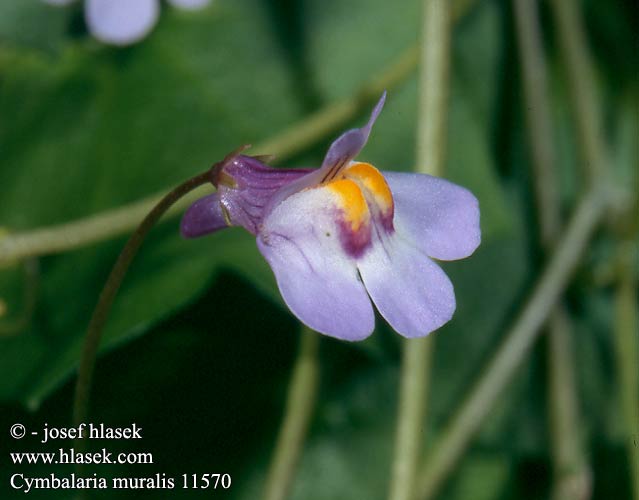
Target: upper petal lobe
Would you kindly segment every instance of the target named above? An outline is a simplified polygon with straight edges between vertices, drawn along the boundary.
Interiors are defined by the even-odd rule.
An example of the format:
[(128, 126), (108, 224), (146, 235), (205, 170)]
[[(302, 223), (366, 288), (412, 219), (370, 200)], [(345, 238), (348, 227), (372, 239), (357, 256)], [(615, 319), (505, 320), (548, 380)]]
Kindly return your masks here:
[(478, 201), (470, 191), (443, 179), (422, 174), (416, 174), (392, 172), (383, 172), (392, 192), (395, 205), (395, 229), (429, 256), (441, 260), (457, 260), (468, 256), (474, 252), (481, 240)]

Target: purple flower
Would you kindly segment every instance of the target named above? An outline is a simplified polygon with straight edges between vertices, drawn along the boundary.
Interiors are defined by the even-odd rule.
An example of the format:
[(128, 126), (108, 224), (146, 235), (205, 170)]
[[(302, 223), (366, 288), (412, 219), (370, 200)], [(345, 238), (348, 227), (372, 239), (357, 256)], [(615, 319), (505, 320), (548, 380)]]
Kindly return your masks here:
[[(84, 0), (85, 6), (85, 19), (88, 29), (93, 36), (104, 43), (123, 46), (135, 43), (146, 37), (156, 24), (159, 16), (159, 0)], [(186, 10), (193, 10), (206, 6), (211, 0), (168, 0), (172, 6)], [(67, 5), (76, 0), (42, 0), (46, 3), (57, 5)]]
[(258, 248), (271, 266), (286, 304), (301, 321), (317, 331), (341, 339), (354, 341), (366, 338), (374, 329), (373, 302), (381, 314), (396, 331), (407, 338), (424, 336), (449, 321), (455, 311), (455, 298), (452, 283), (434, 260), (455, 260), (470, 256), (480, 243), (479, 209), (477, 199), (467, 190), (440, 178), (414, 173), (381, 172), (368, 163), (352, 161), (366, 143), (373, 124), (384, 105), (384, 94), (364, 127), (347, 131), (331, 145), (320, 168), (315, 170), (273, 169), (255, 158), (235, 153), (213, 168), (212, 181), (218, 191), (195, 202), (183, 216), (181, 232), (187, 238), (199, 236), (230, 226), (242, 226), (256, 236)]

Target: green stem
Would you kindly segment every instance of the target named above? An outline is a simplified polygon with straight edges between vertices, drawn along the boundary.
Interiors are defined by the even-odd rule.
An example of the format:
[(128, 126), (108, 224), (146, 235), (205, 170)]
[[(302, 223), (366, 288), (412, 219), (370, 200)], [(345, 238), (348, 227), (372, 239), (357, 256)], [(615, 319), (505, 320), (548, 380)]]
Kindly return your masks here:
[[(206, 171), (184, 182), (167, 194), (157, 203), (143, 220), (127, 242), (120, 254), (102, 290), (88, 327), (81, 355), (76, 386), (73, 413), (73, 425), (76, 426), (86, 421), (91, 384), (95, 361), (105, 323), (118, 290), (132, 261), (149, 231), (166, 211), (178, 200), (193, 189), (210, 181), (210, 171)], [(84, 442), (78, 442), (79, 448), (83, 448)]]
[[(17, 233), (9, 233), (0, 239), (0, 266), (31, 257), (61, 253), (83, 247), (92, 243), (115, 237), (131, 231), (139, 222), (161, 199), (161, 195), (156, 194), (130, 204), (94, 215), (58, 225)], [(187, 206), (200, 197), (211, 192), (211, 187), (203, 187), (185, 197), (167, 212), (166, 216), (173, 216), (182, 213)]]
[[(444, 157), (446, 146), (447, 112), (449, 73), (451, 18), (450, 3), (446, 0), (425, 0), (423, 4), (423, 25), (420, 73), (420, 103), (416, 146), (417, 170), (423, 173), (441, 176), (444, 169)], [(427, 395), (429, 387), (430, 364), (434, 337), (418, 339), (405, 339), (402, 346), (403, 352), (396, 438), (389, 493), (389, 500), (413, 500), (420, 454), (424, 440), (423, 431), (425, 423)]]
[(445, 161), (449, 88), (451, 23), (450, 2), (443, 0), (424, 0), (423, 7), (423, 38), (420, 71), (420, 103), (418, 120), (417, 147), (417, 171), (436, 176), (443, 176)]
[[(525, 98), (525, 113), (530, 145), (541, 244), (546, 253), (550, 252), (561, 230), (561, 216), (550, 113), (546, 64), (544, 59), (542, 35), (538, 17), (537, 2), (533, 0), (514, 0), (514, 13), (516, 23)], [(590, 471), (586, 464), (580, 433), (581, 428), (575, 376), (574, 350), (572, 344), (572, 325), (564, 308), (559, 304), (551, 314), (547, 325), (548, 337), (549, 411), (554, 468), (553, 499), (558, 500), (579, 500), (590, 497)]]
[(630, 239), (620, 243), (618, 281), (615, 300), (616, 304), (616, 317), (614, 333), (616, 356), (617, 375), (620, 389), (621, 409), (624, 426), (627, 453), (630, 471), (632, 498), (639, 500), (639, 373), (637, 369), (639, 365), (639, 318), (637, 310), (638, 299), (636, 277), (636, 262), (637, 250), (636, 241)]
[(546, 251), (553, 246), (561, 230), (560, 202), (555, 164), (555, 156), (552, 131), (553, 127), (548, 96), (548, 81), (543, 49), (543, 42), (537, 7), (537, 0), (514, 0), (514, 12), (516, 24), (525, 100), (525, 114), (533, 171), (536, 204), (542, 245)]
[(554, 478), (552, 499), (557, 500), (584, 500), (591, 497), (591, 471), (586, 459), (581, 434), (582, 429), (577, 394), (577, 384), (575, 378), (575, 366), (572, 325), (565, 309), (560, 305), (551, 313), (548, 323), (548, 339), (547, 352), (549, 363), (548, 367), (550, 380), (549, 394), (550, 426), (553, 456)]
[(315, 405), (319, 379), (319, 349), (320, 335), (304, 326), (302, 332), (298, 356), (296, 360), (288, 392), (284, 418), (281, 425), (268, 473), (263, 500), (284, 500), (289, 492), (294, 478), (296, 467), (302, 452), (304, 442)]
[(578, 205), (551, 258), (527, 302), (485, 371), (437, 440), (427, 460), (423, 463), (417, 492), (420, 499), (429, 499), (434, 497), (493, 407), (503, 390), (525, 358), (531, 346), (568, 283), (569, 279), (590, 239), (592, 234), (602, 218), (609, 203), (609, 186), (603, 181), (591, 189)]
[(399, 402), (393, 463), (389, 495), (390, 500), (412, 500), (414, 496), (420, 453), (424, 441), (423, 430), (425, 425), (426, 405), (429, 388), (429, 380), (432, 352), (432, 338), (427, 337), (419, 339), (404, 340), (402, 347), (403, 352), (401, 369)]
[(583, 25), (576, 0), (551, 0), (550, 2), (557, 25), (557, 29), (562, 57), (568, 76), (570, 92), (573, 102), (573, 106), (581, 155), (587, 177), (592, 180), (596, 180), (604, 170), (607, 163), (605, 147), (603, 140), (601, 115), (599, 107), (600, 101), (597, 96), (594, 72), (587, 46)]

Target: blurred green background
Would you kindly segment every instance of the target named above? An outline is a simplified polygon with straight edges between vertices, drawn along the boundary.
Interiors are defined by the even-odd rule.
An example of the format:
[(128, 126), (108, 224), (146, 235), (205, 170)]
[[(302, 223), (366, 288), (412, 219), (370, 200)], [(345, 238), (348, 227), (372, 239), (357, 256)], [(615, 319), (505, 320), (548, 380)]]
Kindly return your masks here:
[[(163, 7), (159, 24), (145, 40), (128, 48), (101, 46), (85, 32), (81, 3), (61, 10), (34, 0), (0, 0), (0, 237), (97, 214), (166, 189), (206, 168), (242, 143), (260, 143), (334, 101), (351, 97), (419, 39), (420, 1), (371, 0), (215, 0), (203, 11), (185, 12)], [(152, 451), (155, 465), (105, 466), (95, 469), (103, 476), (141, 476), (223, 472), (233, 475), (230, 491), (98, 491), (95, 498), (258, 498), (282, 413), (301, 328), (280, 300), (273, 278), (250, 236), (238, 228), (196, 241), (181, 240), (175, 217), (155, 228), (130, 270), (109, 319), (92, 397), (91, 420), (121, 427), (135, 422), (145, 430), (142, 442), (118, 441), (109, 446), (114, 451)], [(456, 287), (458, 310), (452, 322), (437, 332), (425, 447), (450, 418), (521, 308), (545, 261), (538, 242), (520, 67), (512, 5), (509, 1), (476, 0), (454, 25), (446, 177), (472, 190), (481, 202), (483, 243), (469, 260), (443, 264)], [(101, 287), (125, 240), (123, 236), (57, 255), (40, 257), (27, 280), (19, 262), (0, 268), (0, 497), (24, 497), (7, 486), (12, 472), (70, 474), (70, 467), (11, 466), (7, 452), (48, 450), (28, 438), (18, 443), (8, 438), (8, 427), (19, 421), (32, 428), (69, 425), (76, 367), (83, 335)], [(322, 338), (320, 394), (291, 499), (383, 499), (387, 492), (395, 429), (401, 339), (378, 318), (377, 332), (365, 342), (353, 344)], [(573, 324), (578, 398), (586, 457), (593, 472), (593, 499), (630, 499), (631, 485), (620, 411), (618, 372), (612, 339), (615, 280), (608, 276), (618, 248), (613, 231), (601, 230), (587, 251), (565, 299)], [(443, 499), (549, 498), (552, 470), (548, 422), (546, 341), (542, 336), (439, 496)], [(637, 191), (638, 135), (638, 22), (636, 1), (580, 1), (594, 64), (615, 179)], [(550, 9), (541, 1), (562, 209), (569, 215), (582, 184), (567, 81)], [(384, 170), (411, 170), (415, 162), (417, 72), (395, 87), (361, 157)], [(344, 129), (364, 122), (368, 107), (359, 116), (280, 165), (318, 165), (329, 142)], [(69, 492), (38, 491), (28, 498), (72, 498)], [(36, 302), (25, 318), (25, 289), (34, 286)], [(26, 323), (16, 330), (9, 327), (23, 318)]]

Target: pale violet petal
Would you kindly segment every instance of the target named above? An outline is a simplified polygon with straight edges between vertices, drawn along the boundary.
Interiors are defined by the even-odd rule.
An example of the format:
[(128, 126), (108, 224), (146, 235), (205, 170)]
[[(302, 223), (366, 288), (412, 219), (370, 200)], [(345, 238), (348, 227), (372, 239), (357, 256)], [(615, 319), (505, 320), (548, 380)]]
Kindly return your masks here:
[(386, 91), (384, 91), (372, 112), (368, 122), (365, 126), (345, 132), (332, 143), (320, 168), (286, 186), (282, 187), (273, 197), (266, 208), (266, 212), (271, 210), (284, 199), (308, 187), (314, 186), (333, 178), (357, 155), (366, 144), (372, 128), (384, 105), (386, 97)]
[(371, 129), (382, 110), (386, 99), (386, 92), (384, 91), (378, 102), (372, 112), (367, 124), (363, 127), (349, 130), (336, 139), (329, 148), (322, 163), (322, 169), (328, 169), (336, 165), (345, 165), (357, 155), (362, 150), (366, 143), (370, 134)]
[(345, 253), (339, 240), (339, 227), (335, 219), (333, 194), (326, 188), (317, 188), (303, 191), (291, 196), (277, 206), (264, 221), (262, 230), (257, 239), (258, 246), (274, 272), (283, 299), (294, 314), (304, 323), (316, 331), (344, 340), (354, 341), (366, 338), (374, 330), (374, 312), (365, 288), (359, 279), (354, 260)]
[(393, 195), (395, 206), (394, 224), (398, 233), (408, 239), (429, 256), (441, 260), (455, 260), (470, 256), (478, 246), (481, 240), (479, 205), (474, 195), (466, 189), (443, 179), (422, 174), (391, 172), (383, 172)]
[(93, 36), (104, 43), (122, 46), (132, 44), (144, 38), (156, 24), (159, 13), (159, 5), (158, 0), (86, 0), (85, 11), (85, 17), (88, 28)]
[(218, 192), (206, 196), (194, 202), (186, 211), (181, 220), (180, 229), (182, 236), (186, 238), (194, 238), (215, 232), (228, 226), (220, 201), (219, 193)]
[(369, 294), (380, 313), (393, 328), (401, 335), (410, 338), (423, 336), (440, 327), (451, 319), (456, 307), (453, 285), (441, 268), (415, 247), (395, 234), (383, 236), (382, 242), (378, 239), (363, 257), (358, 260), (358, 267), (363, 281)]
[(210, 4), (212, 0), (168, 0), (168, 3), (177, 8), (188, 10), (195, 10), (203, 8)]

